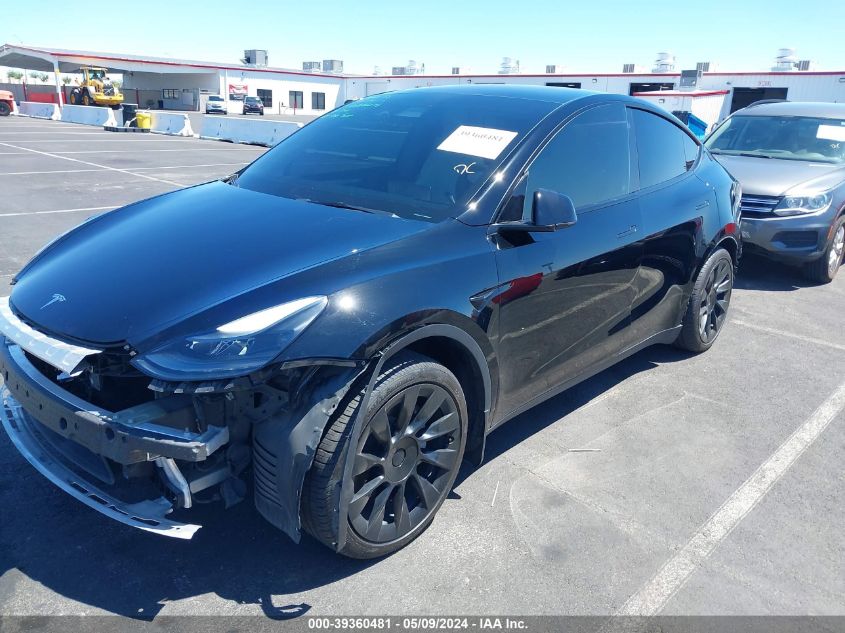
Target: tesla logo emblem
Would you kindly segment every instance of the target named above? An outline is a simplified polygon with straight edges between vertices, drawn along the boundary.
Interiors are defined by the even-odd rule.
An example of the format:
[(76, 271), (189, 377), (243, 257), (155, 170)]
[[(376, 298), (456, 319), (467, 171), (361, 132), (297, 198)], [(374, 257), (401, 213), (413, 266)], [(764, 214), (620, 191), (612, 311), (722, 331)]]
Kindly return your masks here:
[(61, 294), (53, 294), (51, 300), (44, 304), (41, 308), (41, 310), (55, 303), (65, 302), (67, 300), (65, 296)]
[(469, 164), (459, 164), (454, 166), (453, 170), (460, 175), (468, 174), (472, 174), (476, 173), (471, 168), (477, 163), (473, 162)]

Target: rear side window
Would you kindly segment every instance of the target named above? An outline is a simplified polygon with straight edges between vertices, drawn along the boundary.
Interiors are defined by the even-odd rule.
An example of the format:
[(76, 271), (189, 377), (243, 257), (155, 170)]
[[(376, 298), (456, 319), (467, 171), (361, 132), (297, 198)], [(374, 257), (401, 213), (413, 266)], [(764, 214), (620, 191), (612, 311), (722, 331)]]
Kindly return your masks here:
[[(688, 168), (687, 148), (685, 149), (685, 139), (692, 141), (683, 131), (667, 120), (657, 115), (638, 109), (632, 109), (636, 135), (641, 188), (647, 188), (672, 179), (686, 172)], [(696, 154), (699, 147), (695, 146)]]
[(591, 109), (572, 120), (550, 141), (528, 169), (527, 190), (524, 205), (523, 218), (531, 218), (531, 204), (534, 192), (541, 188), (554, 190), (570, 197), (578, 210), (605, 202), (630, 193), (630, 160), (628, 126), (625, 109), (622, 104), (609, 104)]

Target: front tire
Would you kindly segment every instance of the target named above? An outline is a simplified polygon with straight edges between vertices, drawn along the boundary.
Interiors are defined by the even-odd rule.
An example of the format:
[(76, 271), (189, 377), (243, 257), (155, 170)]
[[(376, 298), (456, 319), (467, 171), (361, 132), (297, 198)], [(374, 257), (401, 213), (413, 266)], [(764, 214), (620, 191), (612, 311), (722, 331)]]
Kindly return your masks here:
[[(347, 459), (354, 459), (350, 486), (352, 495), (347, 505), (346, 543), (339, 553), (353, 558), (366, 559), (387, 555), (407, 545), (426, 529), (453, 486), (462, 460), (467, 432), (467, 405), (460, 383), (447, 368), (419, 354), (403, 352), (390, 361), (377, 379), (365, 411), (358, 411), (366, 389), (356, 394), (333, 421), (318, 447), (312, 467), (306, 477), (302, 499), (303, 528), (328, 547), (334, 548), (338, 537), (337, 521), (342, 501), (340, 494)], [(359, 440), (354, 447), (350, 443), (352, 430), (361, 426)]]
[(835, 277), (842, 264), (845, 253), (845, 216), (841, 216), (833, 225), (832, 237), (822, 257), (815, 261), (805, 266), (804, 271), (807, 278), (821, 284), (830, 283)]
[(9, 116), (11, 113), (11, 107), (4, 101), (0, 101), (0, 116)]
[(682, 330), (676, 342), (677, 347), (696, 353), (707, 351), (714, 343), (727, 318), (734, 278), (734, 265), (730, 254), (724, 248), (718, 248), (707, 260), (700, 270), (691, 295), (686, 314), (682, 323)]

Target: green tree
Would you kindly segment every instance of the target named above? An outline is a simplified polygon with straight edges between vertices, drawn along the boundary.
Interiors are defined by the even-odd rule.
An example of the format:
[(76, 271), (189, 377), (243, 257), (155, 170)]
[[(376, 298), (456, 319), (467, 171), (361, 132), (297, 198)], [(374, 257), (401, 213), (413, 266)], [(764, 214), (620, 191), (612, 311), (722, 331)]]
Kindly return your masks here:
[(39, 75), (39, 73), (33, 71), (29, 73), (29, 77), (33, 80), (33, 82), (38, 79)]
[(72, 83), (73, 79), (71, 77), (67, 76), (63, 76), (61, 79), (61, 80), (64, 85), (68, 85)]
[(24, 76), (22, 72), (15, 70), (7, 70), (7, 77), (10, 82), (16, 81), (20, 81)]
[(43, 73), (38, 75), (38, 77), (41, 82), (46, 84), (49, 78), (48, 74)]

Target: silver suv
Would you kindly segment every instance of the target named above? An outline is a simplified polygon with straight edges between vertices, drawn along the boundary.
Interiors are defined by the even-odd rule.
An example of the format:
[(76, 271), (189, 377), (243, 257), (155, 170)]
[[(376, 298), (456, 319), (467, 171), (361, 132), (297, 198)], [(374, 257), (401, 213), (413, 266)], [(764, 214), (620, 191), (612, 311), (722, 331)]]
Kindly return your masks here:
[(789, 263), (803, 266), (808, 278), (823, 283), (831, 282), (842, 264), (845, 242), (845, 103), (759, 102), (734, 113), (715, 129), (705, 141), (705, 145), (716, 158), (742, 184), (742, 233), (744, 248)]

